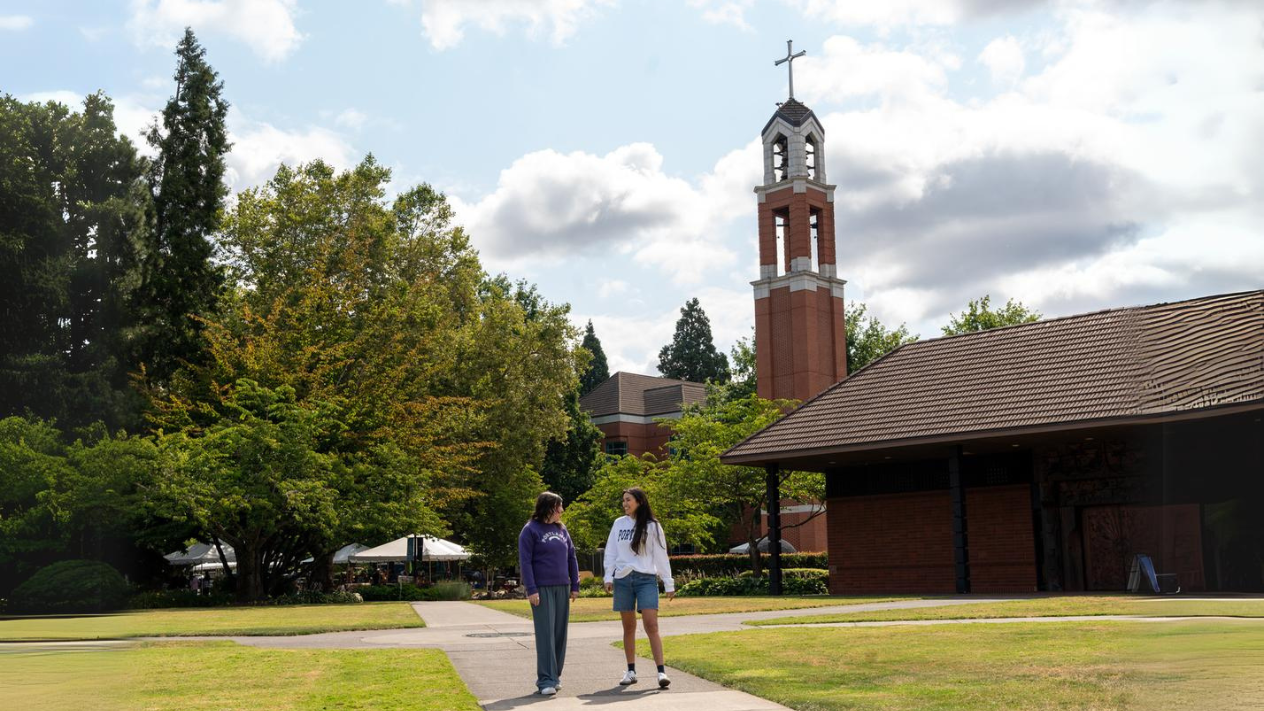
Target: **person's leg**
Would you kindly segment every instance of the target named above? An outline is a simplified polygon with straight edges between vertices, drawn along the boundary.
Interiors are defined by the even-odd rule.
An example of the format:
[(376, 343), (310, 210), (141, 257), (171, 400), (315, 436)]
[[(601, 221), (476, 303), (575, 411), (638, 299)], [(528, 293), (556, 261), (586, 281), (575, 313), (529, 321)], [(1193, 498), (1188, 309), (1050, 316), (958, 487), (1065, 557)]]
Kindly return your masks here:
[(569, 588), (565, 586), (557, 586), (551, 589), (555, 597), (555, 608), (557, 612), (555, 616), (553, 630), (555, 646), (555, 673), (553, 680), (556, 686), (559, 682), (563, 670), (566, 652), (569, 617)]
[(656, 664), (661, 666), (665, 663), (661, 637), (659, 633), (658, 616), (658, 609), (642, 609), (642, 623), (649, 641), (653, 657)]
[(621, 612), (621, 617), (625, 655), (626, 662), (631, 665), (635, 663), (636, 610), (625, 610)]
[(540, 604), (532, 607), (532, 612), (537, 661), (537, 689), (543, 689), (553, 684), (555, 679), (556, 665), (553, 631), (555, 612), (543, 587), (540, 591)]

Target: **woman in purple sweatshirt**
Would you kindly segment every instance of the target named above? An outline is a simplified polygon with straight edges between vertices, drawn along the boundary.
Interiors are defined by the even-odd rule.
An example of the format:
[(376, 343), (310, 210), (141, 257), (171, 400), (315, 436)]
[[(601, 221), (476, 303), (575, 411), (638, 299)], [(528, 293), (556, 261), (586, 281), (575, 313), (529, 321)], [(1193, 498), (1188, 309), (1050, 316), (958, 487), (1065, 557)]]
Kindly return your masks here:
[(564, 525), (559, 522), (564, 507), (561, 497), (551, 492), (543, 492), (537, 499), (534, 513), (519, 535), (519, 565), (523, 582), (532, 608), (537, 659), (537, 691), (548, 697), (557, 693), (565, 656), (570, 603), (576, 599), (579, 589), (578, 565), (575, 548)]

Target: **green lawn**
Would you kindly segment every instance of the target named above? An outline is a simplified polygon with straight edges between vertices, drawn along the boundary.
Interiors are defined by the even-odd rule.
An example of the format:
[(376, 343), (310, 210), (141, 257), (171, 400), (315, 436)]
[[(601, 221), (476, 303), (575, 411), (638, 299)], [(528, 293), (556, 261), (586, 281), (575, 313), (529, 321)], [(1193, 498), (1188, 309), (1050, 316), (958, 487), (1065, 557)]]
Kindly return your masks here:
[[(660, 617), (691, 615), (768, 611), (884, 602), (906, 599), (922, 599), (915, 597), (842, 597), (820, 596), (792, 597), (737, 596), (733, 597), (678, 597), (669, 602), (665, 597), (660, 597)], [(612, 597), (599, 598), (580, 598), (572, 603), (570, 621), (575, 622), (618, 620), (620, 615), (612, 611)], [(529, 619), (531, 615), (529, 603), (525, 600), (500, 600), (496, 601), (477, 601), (478, 604)]]
[(381, 602), (341, 605), (234, 607), (192, 609), (150, 610), (97, 616), (0, 619), (0, 640), (113, 639), (153, 636), (252, 635), (292, 635), (334, 631), (421, 627), (425, 625), (407, 602)]
[(1209, 601), (1187, 600), (1178, 597), (1142, 598), (1135, 596), (1094, 595), (1090, 596), (1070, 596), (910, 609), (841, 613), (782, 618), (748, 622), (755, 626), (872, 621), (919, 620), (1095, 615), (1129, 615), (1175, 617), (1198, 616), (1264, 617), (1264, 599), (1256, 598)]
[(54, 653), (0, 653), (0, 694), (6, 708), (51, 711), (77, 711), (88, 708), (98, 711), (157, 711), (197, 709), (220, 711), (302, 711), (391, 709), (399, 711), (476, 711), (480, 708), (441, 650), (263, 650), (225, 642), (201, 643), (145, 643), (121, 650)]
[(1264, 623), (1252, 620), (1210, 620), (1170, 622), (1092, 622), (985, 624), (912, 627), (766, 629), (664, 638), (667, 664), (728, 686), (801, 710), (866, 709), (876, 711), (958, 709), (1222, 709), (1259, 708), (1264, 695)]

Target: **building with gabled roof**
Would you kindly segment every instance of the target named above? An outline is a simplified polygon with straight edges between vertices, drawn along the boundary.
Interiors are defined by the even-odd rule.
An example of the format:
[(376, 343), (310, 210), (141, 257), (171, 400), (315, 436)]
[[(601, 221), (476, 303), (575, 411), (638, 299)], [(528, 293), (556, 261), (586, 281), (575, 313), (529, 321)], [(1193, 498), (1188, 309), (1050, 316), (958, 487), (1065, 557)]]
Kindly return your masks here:
[(610, 378), (580, 398), (580, 406), (603, 433), (603, 451), (611, 455), (629, 454), (635, 456), (647, 453), (664, 454), (671, 432), (660, 425), (658, 420), (679, 418), (687, 405), (706, 401), (706, 385), (687, 381), (617, 371)]
[(1264, 572), (1257, 556), (1264, 545), (1264, 526), (1257, 522), (1264, 500), (1264, 290), (1140, 307), (1108, 310), (907, 344), (820, 393), (793, 412), (729, 450), (722, 461), (826, 473), (831, 590), (837, 594), (881, 591), (968, 592), (1124, 589), (1134, 555), (1144, 553), (1187, 590), (1264, 589)]

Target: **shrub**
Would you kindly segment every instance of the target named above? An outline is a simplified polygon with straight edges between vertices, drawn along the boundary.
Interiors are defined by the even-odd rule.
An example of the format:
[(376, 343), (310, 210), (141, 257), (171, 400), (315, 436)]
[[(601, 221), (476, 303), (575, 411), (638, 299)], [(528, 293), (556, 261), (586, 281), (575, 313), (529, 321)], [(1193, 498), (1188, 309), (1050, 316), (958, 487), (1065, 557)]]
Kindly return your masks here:
[(84, 560), (69, 560), (55, 563), (39, 570), (29, 579), (14, 590), (10, 602), (10, 609), (15, 612), (55, 613), (101, 612), (122, 609), (131, 591), (129, 584), (113, 567), (101, 562)]
[[(750, 556), (743, 554), (706, 554), (697, 555), (671, 556), (670, 561), (674, 576), (708, 577), (734, 575), (750, 568)], [(783, 570), (791, 568), (805, 568), (828, 569), (828, 556), (825, 552), (809, 553), (783, 553), (780, 557)], [(766, 568), (769, 562), (769, 556), (761, 553), (761, 565)]]
[(361, 603), (365, 600), (361, 595), (355, 592), (332, 592), (304, 591), (276, 597), (270, 600), (268, 604), (284, 605), (347, 604)]
[[(757, 577), (746, 571), (735, 576), (721, 576), (695, 579), (678, 588), (678, 594), (685, 596), (722, 596), (765, 595), (769, 594), (769, 580), (766, 573)], [(782, 592), (787, 595), (815, 595), (828, 594), (828, 574), (826, 570), (810, 568), (783, 569)]]
[(376, 585), (357, 588), (356, 592), (360, 593), (365, 601), (437, 601), (466, 600), (471, 598), (471, 590), (468, 584), (457, 581), (446, 581), (427, 588), (422, 588), (412, 584), (394, 585)]

